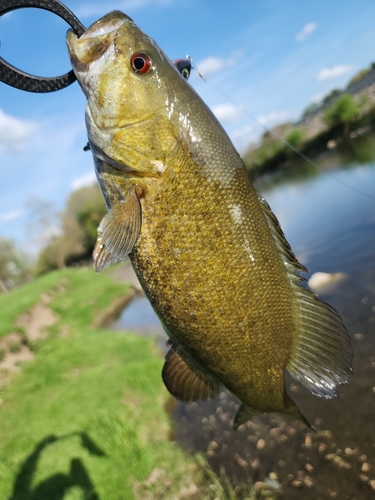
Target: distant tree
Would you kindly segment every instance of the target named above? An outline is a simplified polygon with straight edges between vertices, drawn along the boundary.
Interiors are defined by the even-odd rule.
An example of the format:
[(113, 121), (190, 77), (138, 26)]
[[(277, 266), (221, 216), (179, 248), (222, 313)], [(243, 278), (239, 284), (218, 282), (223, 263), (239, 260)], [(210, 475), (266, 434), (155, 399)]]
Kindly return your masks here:
[(350, 125), (356, 120), (359, 113), (359, 105), (355, 101), (352, 95), (348, 94), (342, 94), (335, 102), (331, 107), (327, 109), (324, 115), (324, 119), (327, 125), (331, 127), (333, 126), (342, 125), (344, 126), (344, 131), (348, 133)]
[(27, 204), (29, 219), (28, 224), (31, 242), (39, 248), (43, 249), (41, 253), (47, 248), (50, 255), (49, 259), (56, 263), (52, 268), (64, 268), (66, 255), (64, 245), (59, 244), (62, 233), (61, 220), (60, 215), (55, 206), (52, 202), (37, 197), (33, 197), (28, 200)]
[(290, 145), (294, 147), (299, 147), (303, 141), (303, 140), (305, 136), (305, 130), (301, 128), (293, 128), (287, 135), (285, 138), (286, 142)]
[(309, 114), (313, 113), (319, 109), (320, 107), (319, 103), (315, 102), (313, 102), (308, 107), (307, 106), (303, 112), (303, 116), (305, 116)]
[(338, 99), (343, 93), (343, 91), (339, 89), (333, 89), (332, 91), (323, 98), (323, 104), (326, 104), (332, 101), (332, 102)]
[(42, 274), (56, 268), (63, 267), (91, 257), (92, 252), (97, 238), (97, 228), (106, 212), (106, 208), (97, 184), (79, 189), (72, 192), (67, 201), (65, 209), (60, 213), (49, 211), (50, 219), (41, 216), (44, 212), (37, 213), (35, 219), (45, 223), (46, 228), (49, 227), (51, 235), (39, 255), (36, 267), (36, 274)]
[(31, 278), (30, 265), (30, 258), (26, 253), (19, 250), (13, 241), (3, 237), (0, 237), (0, 293), (5, 293), (17, 286), (26, 282)]
[(289, 122), (275, 126), (271, 131), (266, 131), (262, 136), (260, 144), (252, 145), (243, 156), (244, 162), (249, 172), (254, 171), (262, 167), (265, 163), (271, 159), (278, 158), (283, 161), (290, 150), (289, 145), (283, 143), (283, 139), (288, 143), (293, 146), (299, 147), (305, 135), (304, 129), (295, 127)]
[(91, 254), (95, 245), (97, 237), (97, 229), (102, 219), (107, 211), (99, 188), (97, 184), (82, 188), (73, 192), (68, 200), (65, 215), (74, 219), (79, 224), (84, 236), (84, 245), (86, 254)]

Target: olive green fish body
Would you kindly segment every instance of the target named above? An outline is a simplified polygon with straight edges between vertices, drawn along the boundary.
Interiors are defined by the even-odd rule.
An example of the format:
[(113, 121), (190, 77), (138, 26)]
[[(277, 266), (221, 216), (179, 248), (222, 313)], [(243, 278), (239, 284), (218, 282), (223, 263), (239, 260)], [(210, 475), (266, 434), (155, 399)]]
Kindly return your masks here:
[[(140, 238), (130, 257), (142, 285), (151, 303), (161, 318), (172, 340), (183, 347), (185, 351), (203, 367), (210, 367), (210, 371), (238, 397), (255, 408), (266, 411), (275, 406), (283, 409), (283, 373), (292, 347), (294, 330), (292, 295), (284, 267), (277, 252), (255, 193), (243, 168), (234, 170), (234, 177), (228, 187), (218, 179), (209, 179), (198, 164), (190, 157), (188, 166), (185, 154), (180, 168), (178, 161), (158, 190), (152, 203), (142, 209), (143, 222)], [(284, 346), (276, 353), (275, 346), (282, 337)], [(181, 205), (182, 197), (192, 201)], [(251, 212), (255, 217), (246, 217)]]
[(284, 411), (304, 420), (284, 388), (285, 368), (308, 389), (316, 395), (330, 397), (337, 395), (336, 385), (347, 382), (350, 371), (351, 349), (346, 330), (336, 312), (301, 286), (299, 272), (306, 269), (297, 262), (269, 206), (255, 191), (239, 156), (219, 122), (155, 44), (124, 14), (113, 12), (94, 24), (79, 41), (71, 32), (68, 44), (74, 70), (88, 100), (86, 118), (91, 149), (94, 155), (97, 176), (109, 211), (99, 226), (97, 243), (94, 253), (94, 267), (99, 270), (129, 257), (146, 294), (168, 333), (171, 343), (162, 375), (169, 392), (185, 401), (214, 397), (224, 385), (242, 402), (235, 420), (235, 428), (258, 412)]

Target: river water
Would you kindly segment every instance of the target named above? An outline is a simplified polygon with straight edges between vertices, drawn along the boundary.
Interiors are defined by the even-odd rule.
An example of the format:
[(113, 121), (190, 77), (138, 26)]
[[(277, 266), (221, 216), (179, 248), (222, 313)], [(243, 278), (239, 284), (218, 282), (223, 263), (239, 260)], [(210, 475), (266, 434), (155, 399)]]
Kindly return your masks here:
[[(172, 416), (175, 430), (174, 436), (178, 443), (188, 450), (202, 452), (213, 470), (226, 485), (227, 477), (236, 488), (237, 498), (247, 498), (248, 484), (255, 483), (259, 491), (269, 490), (269, 498), (288, 499), (375, 499), (375, 219), (375, 135), (371, 133), (339, 146), (315, 159), (315, 167), (302, 162), (256, 181), (256, 186), (274, 211), (295, 254), (310, 272), (341, 273), (342, 280), (321, 290), (319, 296), (331, 304), (342, 317), (351, 337), (354, 350), (354, 374), (349, 385), (341, 388), (340, 397), (329, 401), (317, 398), (298, 386), (291, 378), (286, 381), (290, 392), (304, 414), (318, 432), (311, 431), (281, 415), (267, 415), (255, 418), (236, 432), (232, 432), (231, 425), (237, 403), (230, 395), (224, 392), (212, 401), (175, 405)], [(155, 335), (163, 346), (166, 339), (159, 322), (145, 298), (136, 299), (124, 312), (113, 328)]]

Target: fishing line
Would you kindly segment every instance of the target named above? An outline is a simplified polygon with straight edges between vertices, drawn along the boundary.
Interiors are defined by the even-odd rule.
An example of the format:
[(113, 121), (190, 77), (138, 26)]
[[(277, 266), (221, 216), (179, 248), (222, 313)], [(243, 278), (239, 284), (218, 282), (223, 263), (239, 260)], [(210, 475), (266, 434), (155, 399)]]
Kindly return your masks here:
[[(194, 63), (192, 57), (186, 54), (186, 59), (190, 61), (192, 69), (194, 69), (202, 80), (202, 81), (213, 89), (234, 105), (238, 110), (257, 124), (267, 133), (271, 135), (289, 148), (309, 164), (318, 170), (326, 174), (338, 183), (354, 192), (375, 202), (375, 196), (365, 192), (363, 192), (346, 183), (346, 182), (336, 178), (331, 172), (322, 170), (316, 163), (303, 153), (298, 150), (291, 144), (283, 138), (279, 136), (273, 131), (269, 129), (255, 117), (252, 115), (245, 109), (237, 104), (232, 98), (227, 95), (217, 87), (208, 82), (206, 77), (202, 74)], [(349, 163), (342, 165), (345, 166), (349, 164)]]

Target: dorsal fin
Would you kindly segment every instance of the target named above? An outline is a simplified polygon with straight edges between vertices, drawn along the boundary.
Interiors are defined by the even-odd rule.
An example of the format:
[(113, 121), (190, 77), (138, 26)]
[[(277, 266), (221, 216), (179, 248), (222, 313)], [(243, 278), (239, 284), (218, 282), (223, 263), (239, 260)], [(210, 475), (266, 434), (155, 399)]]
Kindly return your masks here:
[(196, 365), (189, 362), (187, 357), (183, 358), (179, 352), (172, 346), (167, 353), (164, 366), (162, 372), (162, 378), (169, 392), (180, 401), (189, 401), (204, 400), (215, 397), (220, 391), (220, 382), (211, 375), (207, 373)]
[(298, 277), (299, 281), (305, 280), (299, 276), (299, 272), (309, 272), (303, 265), (299, 263), (285, 237), (285, 236), (275, 215), (266, 201), (257, 193), (260, 204), (266, 219), (267, 223), (277, 247), (279, 253), (283, 260), (284, 264), (287, 268), (288, 272)]
[(332, 307), (319, 299), (313, 292), (300, 286), (301, 281), (306, 281), (298, 273), (308, 270), (298, 262), (284, 236), (277, 219), (264, 199), (258, 195), (259, 201), (280, 255), (286, 268), (289, 279), (291, 283), (296, 305), (299, 311), (298, 318), (299, 323), (291, 355), (287, 367), (290, 374), (312, 393), (322, 397), (329, 398), (339, 395), (336, 386), (347, 383), (351, 373), (352, 349), (347, 331), (340, 317)]

